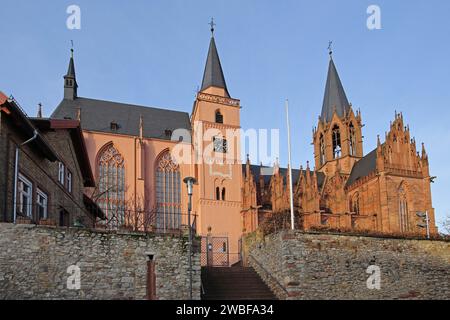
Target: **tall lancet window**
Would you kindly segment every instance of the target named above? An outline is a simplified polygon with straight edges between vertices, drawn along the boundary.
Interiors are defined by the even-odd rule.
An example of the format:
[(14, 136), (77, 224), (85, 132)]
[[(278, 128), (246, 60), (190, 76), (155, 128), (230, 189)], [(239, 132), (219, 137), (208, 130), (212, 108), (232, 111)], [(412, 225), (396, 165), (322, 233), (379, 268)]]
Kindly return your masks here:
[(321, 134), (319, 139), (320, 157), (320, 164), (321, 166), (325, 164), (325, 149), (324, 138), (323, 134)]
[(407, 195), (405, 189), (403, 185), (401, 185), (398, 191), (399, 201), (399, 219), (400, 231), (402, 232), (406, 232), (409, 230), (408, 213), (408, 208)]
[(179, 166), (173, 161), (169, 151), (165, 151), (159, 158), (156, 164), (156, 197), (157, 205), (156, 226), (159, 232), (167, 232), (167, 231), (179, 229), (181, 224), (181, 190), (180, 186), (181, 182)]
[(332, 128), (332, 133), (333, 153), (333, 158), (336, 159), (341, 157), (341, 153), (342, 149), (341, 144), (340, 130), (338, 125), (334, 125), (333, 130)]
[(98, 160), (99, 184), (98, 182), (99, 192), (97, 203), (106, 215), (106, 227), (116, 228), (120, 226), (124, 223), (125, 215), (125, 177), (124, 158), (112, 143), (100, 152)]
[(356, 136), (355, 129), (352, 122), (351, 124), (350, 122), (349, 129), (349, 153), (351, 156), (355, 156), (356, 154)]

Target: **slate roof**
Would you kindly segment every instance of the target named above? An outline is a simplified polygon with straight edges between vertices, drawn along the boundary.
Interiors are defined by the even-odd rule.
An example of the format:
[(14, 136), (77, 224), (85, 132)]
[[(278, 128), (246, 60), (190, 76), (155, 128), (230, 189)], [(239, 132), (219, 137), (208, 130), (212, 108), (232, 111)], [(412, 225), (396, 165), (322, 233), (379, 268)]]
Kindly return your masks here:
[(354, 164), (351, 172), (346, 184), (347, 187), (351, 185), (359, 179), (368, 176), (368, 175), (376, 170), (377, 149), (374, 149), (360, 160)]
[[(261, 167), (262, 168), (266, 168), (270, 173), (270, 169), (274, 169), (272, 167), (256, 165), (250, 165), (250, 170), (254, 177), (256, 184), (258, 185), (260, 174)], [(298, 182), (300, 174), (300, 170), (298, 169), (292, 169), (292, 174), (294, 187)], [(319, 189), (323, 184), (324, 183), (325, 177), (324, 173), (320, 172), (316, 172), (317, 176), (318, 184)], [(287, 177), (287, 173), (288, 169), (286, 168), (279, 168), (280, 174), (285, 177)], [(268, 185), (272, 176), (273, 175), (263, 175), (265, 184)], [(242, 165), (243, 174), (245, 175), (246, 169), (246, 164)], [(303, 170), (304, 175), (306, 176), (306, 170)], [(313, 174), (312, 170), (311, 172), (311, 176)]]
[[(54, 119), (77, 119), (77, 115), (79, 108), (81, 111), (81, 126), (83, 130), (139, 136), (139, 125), (141, 115), (143, 120), (143, 136), (147, 138), (157, 138), (166, 140), (170, 140), (170, 136), (166, 135), (166, 130), (185, 129), (190, 130), (190, 118), (188, 113), (149, 107), (107, 101), (84, 98), (77, 98), (74, 100), (63, 99), (51, 116)], [(111, 122), (118, 123), (118, 130), (111, 129)]]
[(338, 116), (341, 117), (348, 112), (350, 106), (340, 79), (334, 63), (331, 57), (329, 64), (327, 79), (325, 90), (323, 103), (321, 115), (321, 120), (327, 122), (331, 121), (335, 108)]
[(72, 55), (70, 59), (68, 70), (66, 76), (70, 77), (74, 77), (75, 79), (75, 69), (73, 55)]
[(208, 53), (207, 60), (204, 72), (201, 90), (202, 91), (212, 86), (225, 89), (227, 96), (230, 97), (226, 84), (218, 53), (214, 38), (215, 37), (211, 37), (211, 39)]

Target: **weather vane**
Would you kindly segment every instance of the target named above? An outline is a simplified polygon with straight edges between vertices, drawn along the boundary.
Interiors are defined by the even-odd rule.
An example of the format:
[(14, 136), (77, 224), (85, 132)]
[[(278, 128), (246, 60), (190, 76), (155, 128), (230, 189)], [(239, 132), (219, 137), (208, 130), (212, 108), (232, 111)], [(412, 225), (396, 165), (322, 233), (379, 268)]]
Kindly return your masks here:
[(328, 49), (329, 53), (330, 57), (331, 56), (333, 52), (332, 49), (332, 45), (333, 41), (329, 41)]
[(209, 24), (211, 27), (211, 32), (213, 36), (215, 29), (214, 27), (217, 25), (214, 23), (214, 18), (211, 18), (211, 22)]
[(73, 49), (74, 46), (73, 41), (74, 40), (71, 40), (71, 54), (73, 58), (74, 47)]

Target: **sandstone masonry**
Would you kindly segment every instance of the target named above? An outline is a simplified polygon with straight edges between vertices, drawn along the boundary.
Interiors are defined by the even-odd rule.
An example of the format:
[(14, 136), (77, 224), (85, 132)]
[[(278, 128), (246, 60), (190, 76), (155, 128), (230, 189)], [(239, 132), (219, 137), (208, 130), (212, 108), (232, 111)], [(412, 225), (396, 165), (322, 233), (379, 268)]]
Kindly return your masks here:
[[(261, 241), (256, 241), (255, 234), (246, 238), (245, 260), (252, 265), (280, 299), (446, 299), (450, 299), (450, 243), (443, 241), (412, 240), (327, 234), (317, 234), (294, 231), (283, 231), (267, 236)], [(381, 290), (367, 288), (367, 279), (371, 276), (366, 271), (370, 265), (379, 266), (381, 273)]]
[[(32, 225), (15, 225), (7, 223), (0, 223), (0, 299), (146, 299), (147, 263), (147, 252), (155, 253), (156, 275), (156, 299), (188, 299), (189, 291), (187, 239), (182, 237), (155, 236), (150, 234), (95, 231), (84, 229), (45, 227)], [(200, 257), (197, 252), (193, 257), (193, 291), (195, 300), (200, 298), (201, 277)], [(68, 290), (67, 285), (68, 276), (67, 268), (72, 265), (79, 266), (81, 273), (81, 290)]]

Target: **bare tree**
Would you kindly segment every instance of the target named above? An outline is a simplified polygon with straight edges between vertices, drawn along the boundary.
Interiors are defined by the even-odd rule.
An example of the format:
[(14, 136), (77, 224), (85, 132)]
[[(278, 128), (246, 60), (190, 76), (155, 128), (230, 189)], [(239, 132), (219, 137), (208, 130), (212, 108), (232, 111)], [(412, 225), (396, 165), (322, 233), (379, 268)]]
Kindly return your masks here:
[(443, 229), (444, 233), (449, 234), (450, 234), (450, 214), (447, 214), (447, 215), (441, 223), (441, 225)]

